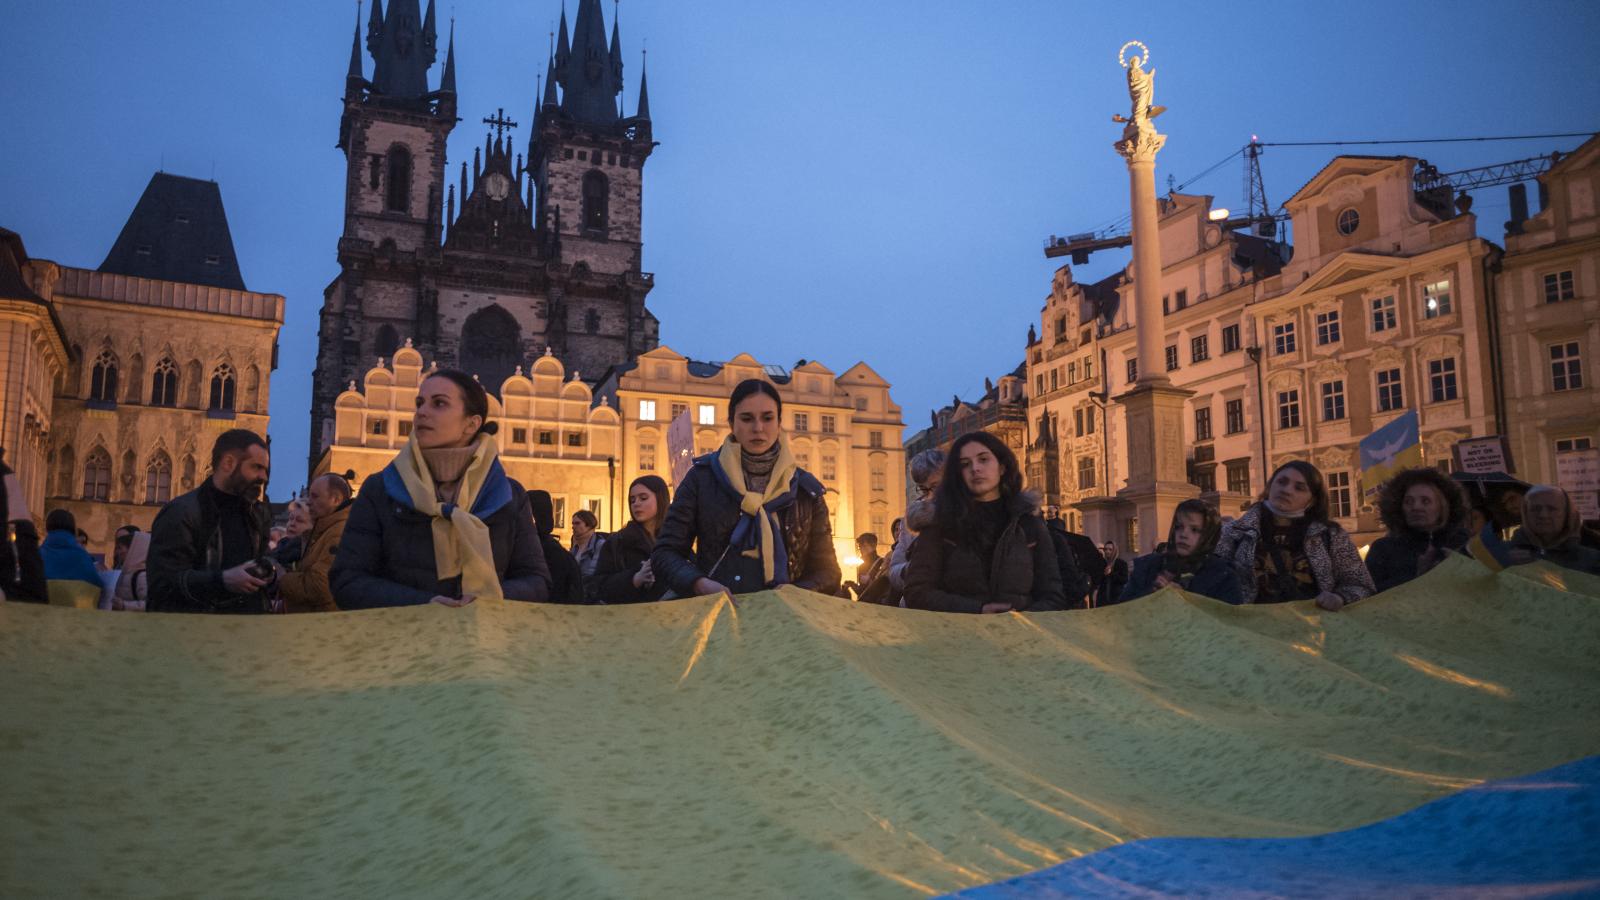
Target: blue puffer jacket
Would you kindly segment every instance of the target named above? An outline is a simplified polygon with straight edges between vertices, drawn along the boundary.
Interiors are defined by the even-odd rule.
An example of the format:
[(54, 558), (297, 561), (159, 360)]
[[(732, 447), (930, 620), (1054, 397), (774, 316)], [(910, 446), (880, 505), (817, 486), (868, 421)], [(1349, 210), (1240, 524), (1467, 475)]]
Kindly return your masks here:
[[(1175, 585), (1188, 592), (1212, 598), (1234, 605), (1241, 605), (1242, 599), (1238, 579), (1229, 562), (1216, 556), (1208, 556), (1197, 571)], [(1163, 569), (1164, 554), (1153, 553), (1136, 558), (1130, 577), (1117, 602), (1126, 602), (1157, 591), (1155, 581)]]

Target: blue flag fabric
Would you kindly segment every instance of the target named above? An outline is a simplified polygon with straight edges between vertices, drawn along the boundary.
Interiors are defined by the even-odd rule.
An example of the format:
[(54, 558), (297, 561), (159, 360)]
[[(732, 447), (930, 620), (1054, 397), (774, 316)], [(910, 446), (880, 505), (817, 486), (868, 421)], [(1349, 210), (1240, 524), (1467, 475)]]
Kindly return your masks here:
[(1409, 410), (1361, 440), (1359, 446), (1362, 488), (1367, 493), (1375, 492), (1382, 483), (1401, 470), (1422, 465), (1419, 418), (1415, 410)]

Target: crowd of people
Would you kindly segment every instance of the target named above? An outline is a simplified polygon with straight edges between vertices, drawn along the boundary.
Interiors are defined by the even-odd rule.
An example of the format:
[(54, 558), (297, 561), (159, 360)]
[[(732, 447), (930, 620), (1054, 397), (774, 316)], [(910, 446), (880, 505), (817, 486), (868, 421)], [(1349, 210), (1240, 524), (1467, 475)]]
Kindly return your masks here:
[(782, 430), (782, 399), (772, 384), (754, 379), (739, 383), (727, 401), (730, 433), (718, 450), (695, 459), (675, 491), (660, 477), (645, 474), (628, 485), (628, 524), (608, 536), (588, 509), (572, 515), (570, 548), (556, 539), (553, 499), (508, 477), (498, 458), (488, 396), (476, 378), (441, 369), (420, 384), (410, 439), (393, 461), (354, 492), (345, 476), (322, 474), (289, 507), (286, 525), (274, 528), (262, 494), (270, 469), (269, 447), (260, 435), (238, 428), (216, 438), (207, 480), (163, 506), (148, 533), (129, 525), (116, 531), (112, 567), (97, 566), (70, 511), (52, 510), (41, 541), (14, 473), (0, 461), (11, 539), (0, 543), (0, 594), (4, 599), (106, 609), (226, 614), (306, 613), (430, 604), (460, 608), (480, 598), (580, 604), (642, 603), (721, 593), (741, 594), (786, 584), (872, 603), (941, 612), (987, 614), (1093, 608), (1134, 600), (1170, 585), (1232, 605), (1310, 601), (1330, 612), (1415, 579), (1454, 554), (1501, 566), (1537, 561), (1600, 575), (1600, 550), (1571, 497), (1556, 486), (1469, 478), (1467, 486), (1431, 467), (1402, 471), (1383, 485), (1376, 506), (1386, 532), (1363, 553), (1332, 515), (1323, 473), (1307, 461), (1288, 461), (1273, 471), (1263, 497), (1232, 519), (1199, 499), (1180, 503), (1156, 552), (1127, 561), (1112, 542), (1098, 543), (1043, 515), (1013, 452), (995, 436), (979, 431), (958, 437), (948, 451), (924, 450), (908, 466), (917, 491), (893, 526), (888, 553), (880, 553), (878, 534), (858, 535), (855, 577), (845, 582), (834, 549), (825, 486), (798, 463)]

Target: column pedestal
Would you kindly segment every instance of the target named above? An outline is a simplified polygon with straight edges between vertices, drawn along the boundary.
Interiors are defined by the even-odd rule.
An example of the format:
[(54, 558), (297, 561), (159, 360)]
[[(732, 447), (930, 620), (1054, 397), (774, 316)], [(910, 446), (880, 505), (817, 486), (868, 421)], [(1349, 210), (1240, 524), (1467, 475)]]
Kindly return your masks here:
[(1129, 444), (1129, 469), (1128, 486), (1117, 493), (1117, 498), (1127, 504), (1138, 521), (1138, 548), (1127, 548), (1130, 553), (1149, 553), (1166, 538), (1173, 512), (1179, 503), (1200, 496), (1200, 489), (1187, 481), (1187, 461), (1183, 436), (1184, 402), (1195, 395), (1193, 391), (1164, 384), (1144, 383), (1114, 399), (1124, 406)]

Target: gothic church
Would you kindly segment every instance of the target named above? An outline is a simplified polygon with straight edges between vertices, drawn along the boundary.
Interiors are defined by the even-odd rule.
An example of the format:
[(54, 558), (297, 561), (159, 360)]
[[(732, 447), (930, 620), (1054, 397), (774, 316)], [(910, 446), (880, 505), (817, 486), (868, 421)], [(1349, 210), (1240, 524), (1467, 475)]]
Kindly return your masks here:
[(446, 159), (446, 139), (459, 120), (452, 27), (437, 89), (430, 89), (429, 72), (437, 57), (435, 0), (419, 15), (419, 0), (373, 0), (365, 44), (375, 64), (371, 79), (365, 78), (358, 22), (349, 64), (338, 143), (346, 158), (345, 224), (338, 245), (339, 274), (325, 291), (313, 390), (310, 459), (313, 468), (332, 441), (335, 400), (346, 386), (410, 339), (427, 360), (473, 373), (494, 394), (512, 373), (549, 351), (590, 382), (658, 345), (658, 322), (644, 304), (654, 278), (642, 270), (641, 215), (643, 168), (654, 147), (645, 78), (641, 71), (635, 114), (624, 116), (622, 51), (618, 23), (614, 21), (608, 45), (600, 0), (581, 0), (570, 35), (565, 11), (528, 132), (526, 155), (516, 145), (515, 124), (501, 110), (484, 119), (490, 133), (453, 180)]

